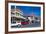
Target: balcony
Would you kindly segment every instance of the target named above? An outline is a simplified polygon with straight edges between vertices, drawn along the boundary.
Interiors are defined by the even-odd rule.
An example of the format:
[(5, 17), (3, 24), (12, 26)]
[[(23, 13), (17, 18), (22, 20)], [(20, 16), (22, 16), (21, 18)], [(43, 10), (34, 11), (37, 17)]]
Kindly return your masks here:
[(26, 18), (22, 16), (18, 16), (15, 14), (13, 15), (12, 13), (11, 17), (19, 18), (23, 19), (27, 19)]

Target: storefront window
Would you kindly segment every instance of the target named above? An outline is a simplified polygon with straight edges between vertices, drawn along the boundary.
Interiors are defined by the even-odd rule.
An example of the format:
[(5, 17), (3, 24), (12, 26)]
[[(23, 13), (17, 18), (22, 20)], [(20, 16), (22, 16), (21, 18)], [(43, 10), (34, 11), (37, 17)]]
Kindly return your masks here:
[(14, 17), (12, 17), (11, 20), (11, 24), (17, 23), (16, 22), (16, 21)]

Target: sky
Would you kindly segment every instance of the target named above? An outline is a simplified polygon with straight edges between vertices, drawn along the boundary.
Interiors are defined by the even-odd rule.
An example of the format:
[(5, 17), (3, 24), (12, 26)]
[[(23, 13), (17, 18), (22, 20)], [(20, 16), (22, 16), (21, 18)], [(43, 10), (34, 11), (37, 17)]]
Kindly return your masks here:
[(24, 16), (31, 16), (33, 14), (36, 16), (40, 16), (41, 7), (40, 9), (40, 7), (32, 6), (16, 6), (16, 8), (21, 10), (24, 14)]

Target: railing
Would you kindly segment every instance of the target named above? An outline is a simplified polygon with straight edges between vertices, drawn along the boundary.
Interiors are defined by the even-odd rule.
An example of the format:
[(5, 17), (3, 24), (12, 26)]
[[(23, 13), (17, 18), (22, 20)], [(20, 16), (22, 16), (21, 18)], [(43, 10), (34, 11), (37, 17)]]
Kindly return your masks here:
[(11, 14), (11, 17), (15, 17), (19, 18), (26, 19), (25, 17), (21, 16), (16, 16), (16, 14), (12, 15), (14, 14)]

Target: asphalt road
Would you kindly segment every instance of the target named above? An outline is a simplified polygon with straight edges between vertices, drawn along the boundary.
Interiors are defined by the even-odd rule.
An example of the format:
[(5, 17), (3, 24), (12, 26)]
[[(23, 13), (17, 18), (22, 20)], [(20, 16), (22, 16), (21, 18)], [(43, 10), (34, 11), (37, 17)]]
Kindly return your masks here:
[(26, 28), (31, 27), (40, 27), (40, 22), (36, 23), (33, 23), (25, 25), (20, 25), (12, 26), (12, 28), (23, 28), (28, 27)]
[(24, 27), (40, 27), (40, 23), (31, 23), (33, 24), (22, 25), (21, 24), (22, 29)]

